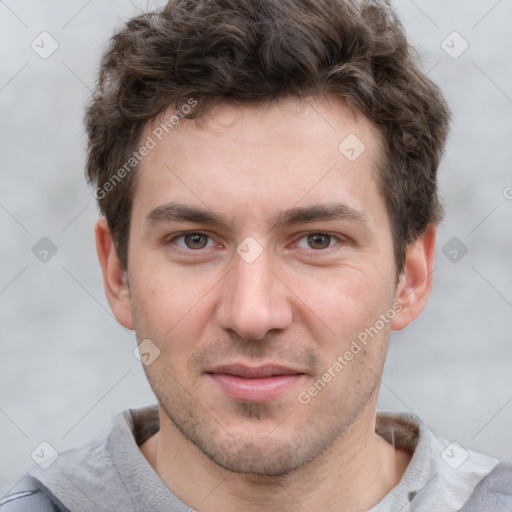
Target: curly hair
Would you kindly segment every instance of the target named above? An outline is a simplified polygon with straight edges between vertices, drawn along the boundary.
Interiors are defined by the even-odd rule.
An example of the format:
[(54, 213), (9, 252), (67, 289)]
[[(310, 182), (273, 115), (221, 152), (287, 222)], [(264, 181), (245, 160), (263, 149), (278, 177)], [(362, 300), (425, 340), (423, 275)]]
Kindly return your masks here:
[[(85, 115), (85, 124), (88, 137), (87, 178), (95, 187), (100, 210), (107, 220), (121, 264), (127, 269), (131, 207), (135, 189), (136, 163), (134, 150), (141, 144), (141, 135), (145, 125), (170, 108), (178, 109), (194, 98), (195, 106), (186, 113), (176, 111), (179, 117), (198, 118), (219, 101), (245, 104), (267, 102), (290, 96), (305, 98), (322, 95), (336, 96), (372, 121), (380, 133), (384, 148), (378, 174), (379, 187), (385, 201), (391, 224), (397, 270), (402, 271), (407, 246), (425, 231), (428, 225), (442, 220), (442, 210), (437, 191), (437, 170), (447, 136), (450, 114), (445, 101), (437, 86), (420, 70), (416, 54), (408, 43), (401, 23), (388, 2), (345, 0), (171, 0), (163, 9), (133, 17), (111, 38), (110, 46), (101, 60), (98, 82)], [(125, 165), (132, 158), (133, 171)]]

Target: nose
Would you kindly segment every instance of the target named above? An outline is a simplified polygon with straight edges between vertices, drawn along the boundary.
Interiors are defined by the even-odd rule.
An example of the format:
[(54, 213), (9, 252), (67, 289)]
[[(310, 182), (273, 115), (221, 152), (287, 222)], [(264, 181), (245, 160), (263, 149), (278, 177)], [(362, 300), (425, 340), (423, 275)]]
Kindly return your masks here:
[(287, 296), (288, 290), (279, 278), (277, 268), (271, 270), (266, 252), (265, 250), (255, 261), (249, 263), (235, 253), (233, 266), (223, 281), (223, 286), (217, 311), (217, 320), (220, 327), (224, 329), (236, 332), (242, 339), (253, 340), (261, 340), (273, 330), (284, 330), (291, 324), (293, 315), (291, 303)]

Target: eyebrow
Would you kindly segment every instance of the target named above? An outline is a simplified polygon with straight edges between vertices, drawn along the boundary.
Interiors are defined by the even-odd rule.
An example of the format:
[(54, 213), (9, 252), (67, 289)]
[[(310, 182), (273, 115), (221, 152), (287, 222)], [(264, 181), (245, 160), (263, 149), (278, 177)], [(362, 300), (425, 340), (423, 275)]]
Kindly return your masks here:
[[(363, 212), (343, 203), (328, 203), (303, 207), (293, 207), (278, 214), (273, 220), (271, 229), (278, 227), (318, 221), (341, 220), (346, 220), (367, 226), (371, 224), (369, 219)], [(188, 222), (214, 226), (223, 226), (229, 229), (227, 222), (218, 214), (209, 209), (172, 202), (157, 206), (146, 215), (146, 223), (152, 226), (163, 223), (180, 222)]]
[(156, 225), (161, 223), (180, 222), (187, 222), (198, 223), (212, 226), (219, 225), (227, 226), (220, 216), (211, 210), (179, 203), (171, 202), (158, 206), (151, 210), (146, 217), (146, 222), (150, 225)]
[(314, 205), (306, 207), (293, 207), (279, 214), (272, 225), (272, 228), (287, 225), (292, 225), (317, 221), (342, 220), (353, 221), (360, 224), (369, 226), (370, 222), (366, 215), (362, 212), (343, 203), (325, 203), (327, 204)]

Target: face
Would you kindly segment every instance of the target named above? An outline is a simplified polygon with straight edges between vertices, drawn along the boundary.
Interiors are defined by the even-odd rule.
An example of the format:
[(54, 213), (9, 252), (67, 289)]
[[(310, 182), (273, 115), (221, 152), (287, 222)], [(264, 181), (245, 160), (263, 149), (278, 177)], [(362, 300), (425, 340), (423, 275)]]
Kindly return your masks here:
[[(218, 105), (200, 123), (185, 119), (140, 162), (130, 232), (128, 277), (132, 320), (139, 342), (149, 338), (161, 353), (145, 370), (168, 422), (217, 464), (231, 471), (270, 475), (283, 474), (307, 464), (335, 442), (375, 400), (393, 318), (398, 317), (396, 277), (391, 230), (385, 204), (377, 185), (376, 168), (382, 153), (377, 132), (369, 121), (332, 99), (303, 102), (291, 99), (262, 107)], [(358, 140), (353, 152), (341, 142)]]

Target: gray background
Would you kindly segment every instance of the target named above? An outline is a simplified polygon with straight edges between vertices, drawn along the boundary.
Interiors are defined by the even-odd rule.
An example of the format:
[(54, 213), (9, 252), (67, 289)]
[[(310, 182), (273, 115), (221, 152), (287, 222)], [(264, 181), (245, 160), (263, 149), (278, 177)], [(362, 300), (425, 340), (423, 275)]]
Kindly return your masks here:
[[(1, 124), (1, 157), (0, 220), (2, 231), (0, 293), (2, 326), (1, 393), (0, 400), (1, 451), (0, 490), (5, 493), (33, 462), (29, 454), (44, 440), (60, 451), (103, 434), (117, 411), (155, 402), (134, 353), (135, 338), (114, 321), (104, 296), (92, 230), (98, 213), (91, 192), (83, 178), (85, 140), (80, 120), (94, 80), (99, 58), (114, 27), (140, 10), (137, 4), (125, 1), (26, 1), (0, 0), (0, 38), (2, 53), (0, 84)], [(395, 3), (411, 40), (421, 52), (425, 70), (441, 86), (454, 112), (452, 131), (439, 175), (448, 216), (439, 230), (434, 293), (422, 317), (404, 331), (393, 335), (381, 391), (380, 408), (415, 411), (437, 433), (468, 448), (512, 459), (512, 346), (510, 342), (512, 297), (511, 231), (511, 193), (512, 133), (512, 38), (512, 0), (404, 1)], [(30, 46), (42, 31), (48, 31), (60, 46), (49, 58), (43, 60)], [(32, 253), (32, 247), (43, 237), (48, 237), (58, 250), (45, 264)], [(453, 263), (441, 250), (455, 236), (469, 251)], [(470, 47), (455, 59), (465, 43), (451, 32), (457, 31)], [(139, 3), (143, 9), (154, 4)]]

